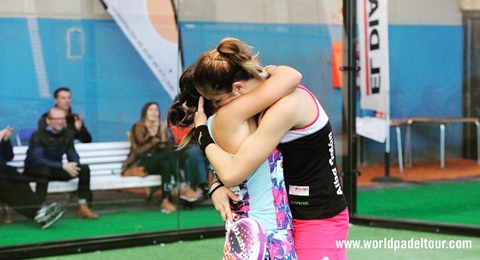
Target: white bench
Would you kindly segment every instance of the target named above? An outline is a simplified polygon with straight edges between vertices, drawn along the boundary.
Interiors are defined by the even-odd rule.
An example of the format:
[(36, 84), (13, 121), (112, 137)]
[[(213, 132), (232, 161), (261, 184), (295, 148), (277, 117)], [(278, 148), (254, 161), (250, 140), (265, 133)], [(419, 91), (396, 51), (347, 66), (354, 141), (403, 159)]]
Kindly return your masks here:
[[(121, 176), (121, 167), (123, 162), (127, 157), (130, 150), (130, 144), (127, 140), (120, 142), (110, 142), (78, 143), (74, 145), (79, 155), (81, 164), (89, 165), (91, 173), (91, 177), (90, 186), (91, 190), (106, 190), (157, 186), (161, 185), (161, 175), (150, 175), (146, 177), (137, 177), (133, 176), (125, 177)], [(53, 181), (49, 182), (48, 193), (67, 192), (76, 191), (78, 186), (78, 177), (68, 181)], [(23, 172), (24, 162), (28, 146), (14, 146), (14, 159), (8, 164), (17, 168), (19, 172)], [(33, 182), (32, 186), (33, 190), (35, 186)]]

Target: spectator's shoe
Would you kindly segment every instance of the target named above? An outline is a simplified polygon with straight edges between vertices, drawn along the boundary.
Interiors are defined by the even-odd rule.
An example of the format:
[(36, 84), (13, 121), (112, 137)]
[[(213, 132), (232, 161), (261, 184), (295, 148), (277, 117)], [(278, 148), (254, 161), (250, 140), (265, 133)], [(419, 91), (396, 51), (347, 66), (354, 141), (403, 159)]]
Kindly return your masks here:
[(45, 229), (49, 227), (55, 223), (64, 213), (64, 211), (61, 206), (56, 203), (53, 203), (49, 205), (41, 208), (37, 213), (34, 219), (36, 223), (40, 224), (42, 229)]
[(201, 196), (199, 195), (192, 189), (186, 185), (182, 185), (182, 186), (180, 194), (180, 199), (190, 202), (194, 202), (198, 200)]
[(43, 205), (36, 213), (35, 218), (34, 216), (34, 221), (38, 223), (45, 222), (48, 218), (47, 214), (49, 211), (50, 210), (56, 206), (57, 206), (57, 203), (53, 202), (55, 203), (53, 203), (49, 205)]
[(163, 199), (161, 207), (161, 212), (167, 214), (169, 214), (176, 211), (176, 207), (167, 199)]
[(98, 214), (92, 212), (89, 208), (87, 204), (88, 203), (81, 203), (78, 205), (77, 212), (77, 216), (78, 218), (93, 219), (98, 219)]

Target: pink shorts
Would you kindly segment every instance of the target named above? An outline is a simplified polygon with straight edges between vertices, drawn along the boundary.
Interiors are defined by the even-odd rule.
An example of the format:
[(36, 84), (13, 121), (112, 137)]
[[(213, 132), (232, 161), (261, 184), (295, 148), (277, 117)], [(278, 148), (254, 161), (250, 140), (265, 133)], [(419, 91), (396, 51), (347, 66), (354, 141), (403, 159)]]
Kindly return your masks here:
[(293, 219), (294, 231), (294, 240), (295, 250), (299, 260), (313, 260), (324, 259), (335, 260), (337, 259), (342, 260), (346, 259), (346, 249), (337, 247), (336, 241), (343, 241), (347, 239), (349, 223), (349, 218), (348, 209), (346, 209), (334, 217), (325, 219), (303, 220)]

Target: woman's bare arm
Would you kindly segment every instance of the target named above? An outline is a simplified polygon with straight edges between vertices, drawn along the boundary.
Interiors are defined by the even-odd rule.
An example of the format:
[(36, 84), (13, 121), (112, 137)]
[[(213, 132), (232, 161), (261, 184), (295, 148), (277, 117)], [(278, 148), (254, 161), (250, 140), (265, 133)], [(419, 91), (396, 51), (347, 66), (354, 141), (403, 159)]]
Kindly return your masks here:
[(287, 131), (291, 129), (296, 123), (298, 110), (291, 108), (297, 106), (298, 98), (298, 94), (295, 92), (278, 101), (267, 110), (258, 128), (255, 132), (245, 139), (233, 157), (229, 156), (226, 152), (216, 145), (211, 145), (207, 146), (205, 151), (208, 158), (220, 179), (226, 186), (233, 186), (237, 185), (249, 177), (268, 157), (278, 144)]
[(277, 66), (272, 66), (266, 70), (271, 76), (259, 86), (253, 90), (232, 101), (226, 105), (222, 107), (222, 113), (226, 114), (231, 120), (235, 120), (243, 122), (264, 110), (283, 97), (293, 92), (301, 82), (302, 78), (302, 74), (293, 68), (288, 66), (281, 65)]

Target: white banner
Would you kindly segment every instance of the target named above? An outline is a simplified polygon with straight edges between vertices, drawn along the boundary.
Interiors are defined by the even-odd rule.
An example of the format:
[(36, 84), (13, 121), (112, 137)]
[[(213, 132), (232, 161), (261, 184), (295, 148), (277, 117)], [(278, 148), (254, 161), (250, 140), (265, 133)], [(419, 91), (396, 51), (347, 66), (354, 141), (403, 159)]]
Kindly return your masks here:
[(388, 0), (357, 0), (357, 13), (358, 35), (358, 51), (360, 55), (359, 65), (360, 67), (358, 84), (359, 83), (361, 91), (360, 100), (361, 109), (367, 109), (389, 114), (389, 90), (390, 86), (389, 71), (389, 55), (388, 32), (388, 9), (387, 4)]
[(149, 67), (173, 100), (178, 92), (178, 81), (179, 77), (182, 72), (181, 57), (178, 44), (178, 30), (175, 19), (174, 9), (171, 1), (157, 0), (103, 0), (107, 6), (107, 10)]
[(381, 143), (385, 143), (387, 136), (387, 132), (389, 128), (389, 124), (386, 128), (386, 124), (389, 123), (387, 119), (372, 117), (356, 117), (356, 134), (363, 136)]

